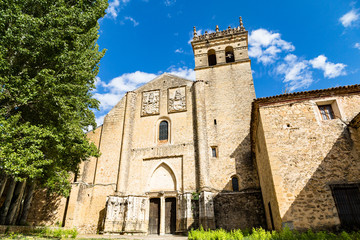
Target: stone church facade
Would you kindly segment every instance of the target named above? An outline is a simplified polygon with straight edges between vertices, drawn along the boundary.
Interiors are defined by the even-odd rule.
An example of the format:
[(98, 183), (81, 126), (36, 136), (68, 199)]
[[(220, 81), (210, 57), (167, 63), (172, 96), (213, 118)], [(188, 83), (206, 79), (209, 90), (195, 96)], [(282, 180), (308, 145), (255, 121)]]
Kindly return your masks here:
[[(75, 177), (70, 197), (60, 201), (51, 221), (62, 220), (66, 227), (76, 227), (82, 232), (94, 233), (149, 234), (186, 233), (189, 229), (198, 227), (230, 229), (260, 227), (271, 229), (280, 229), (286, 225), (298, 229), (314, 228), (319, 229), (338, 227), (342, 225), (360, 223), (356, 215), (360, 201), (359, 185), (360, 181), (360, 85), (280, 95), (256, 100), (248, 51), (248, 33), (240, 22), (240, 26), (222, 31), (217, 27), (215, 32), (198, 36), (194, 27), (194, 37), (191, 43), (194, 50), (196, 81), (192, 81), (165, 73), (137, 89), (127, 93), (105, 118), (103, 125), (88, 134), (89, 139), (99, 147), (101, 156), (82, 163), (79, 174)], [(346, 206), (351, 206), (355, 215), (351, 217)]]

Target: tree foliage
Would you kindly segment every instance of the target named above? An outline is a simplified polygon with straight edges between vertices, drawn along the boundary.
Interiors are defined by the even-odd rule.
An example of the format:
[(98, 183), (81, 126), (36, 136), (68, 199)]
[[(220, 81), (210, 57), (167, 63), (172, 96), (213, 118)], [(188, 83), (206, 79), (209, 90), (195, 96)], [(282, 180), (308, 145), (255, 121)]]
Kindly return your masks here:
[(76, 172), (80, 162), (98, 154), (96, 146), (88, 141), (85, 132), (89, 126), (96, 126), (94, 115), (90, 108), (98, 108), (99, 102), (92, 97), (91, 91), (95, 88), (94, 81), (98, 72), (99, 62), (106, 51), (100, 51), (96, 42), (98, 38), (98, 19), (104, 16), (107, 5), (107, 0), (0, 0), (0, 168), (1, 174), (12, 177), (19, 181), (27, 179), (34, 180), (40, 185), (63, 194), (67, 196), (69, 188), (69, 172)]

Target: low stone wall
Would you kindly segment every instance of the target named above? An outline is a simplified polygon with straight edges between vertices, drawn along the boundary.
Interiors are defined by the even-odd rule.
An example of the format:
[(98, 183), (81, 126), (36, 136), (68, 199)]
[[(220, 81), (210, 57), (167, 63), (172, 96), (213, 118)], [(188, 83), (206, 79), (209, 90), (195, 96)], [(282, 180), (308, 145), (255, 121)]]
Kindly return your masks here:
[(215, 214), (216, 228), (222, 228), (226, 230), (239, 229), (250, 229), (253, 227), (259, 227), (266, 228), (266, 223), (263, 202), (260, 190), (256, 191), (246, 192), (239, 192), (219, 193), (214, 199), (214, 206)]

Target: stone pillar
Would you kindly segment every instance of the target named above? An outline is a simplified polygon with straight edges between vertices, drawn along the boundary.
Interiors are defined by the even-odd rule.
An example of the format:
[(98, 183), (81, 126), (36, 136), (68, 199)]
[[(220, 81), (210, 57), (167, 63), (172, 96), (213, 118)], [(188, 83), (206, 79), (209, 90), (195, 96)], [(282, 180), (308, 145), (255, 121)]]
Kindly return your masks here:
[(185, 230), (189, 230), (189, 228), (193, 225), (196, 220), (194, 218), (194, 209), (192, 207), (192, 194), (190, 193), (185, 193), (184, 196), (185, 213), (186, 223), (184, 231)]
[(143, 234), (147, 232), (146, 213), (146, 204), (149, 198), (145, 197), (129, 196), (124, 197), (118, 196), (109, 196), (107, 202), (106, 211), (106, 215), (104, 229), (104, 233), (139, 233)]
[(107, 196), (106, 211), (106, 216), (104, 226), (104, 233), (122, 233), (124, 229), (125, 225), (125, 218), (128, 201), (127, 202), (127, 197), (109, 196), (108, 198)]
[(133, 121), (135, 112), (136, 98), (136, 93), (131, 91), (126, 93), (126, 98), (125, 109), (123, 127), (122, 135), (122, 139), (120, 153), (118, 176), (117, 183), (116, 192), (120, 193), (124, 195), (126, 194), (128, 182), (129, 164), (130, 159), (131, 155), (132, 135), (133, 131)]
[(217, 64), (225, 64), (226, 62), (225, 53), (225, 49), (221, 49), (223, 50), (217, 50), (216, 52)]
[(206, 112), (205, 89), (205, 81), (199, 80), (194, 83), (194, 95), (196, 120), (195, 121), (196, 125), (195, 126), (196, 141), (195, 146), (197, 164), (199, 169), (198, 172), (199, 173), (198, 180), (198, 187), (200, 191), (206, 189), (208, 189), (209, 185), (209, 171), (208, 152), (209, 152), (207, 139), (206, 116)]
[(177, 232), (182, 233), (187, 232), (192, 226), (193, 228), (194, 221), (192, 205), (192, 194), (190, 193), (185, 193), (183, 194), (179, 194), (177, 200), (178, 207), (176, 217), (177, 215), (177, 224), (176, 228)]
[(147, 197), (129, 196), (128, 199), (127, 209), (126, 213), (125, 222), (125, 227), (124, 232), (129, 233), (144, 233), (147, 231), (147, 227), (145, 219), (146, 209)]
[(215, 229), (215, 225), (214, 208), (214, 204), (213, 200), (214, 196), (214, 193), (205, 191), (204, 191), (200, 193), (199, 208), (199, 220), (201, 227), (202, 225), (204, 229)]
[(160, 235), (165, 235), (165, 198), (166, 197), (162, 196), (160, 198)]

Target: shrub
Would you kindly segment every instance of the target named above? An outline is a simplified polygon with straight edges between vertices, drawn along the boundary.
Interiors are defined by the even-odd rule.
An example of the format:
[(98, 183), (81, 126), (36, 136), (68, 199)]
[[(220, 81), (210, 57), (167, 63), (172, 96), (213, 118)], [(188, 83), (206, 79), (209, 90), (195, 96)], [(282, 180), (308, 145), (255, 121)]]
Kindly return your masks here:
[(335, 233), (321, 231), (317, 232), (313, 232), (310, 228), (307, 232), (300, 233), (296, 231), (292, 231), (287, 227), (282, 230), (278, 232), (274, 231), (270, 232), (265, 230), (261, 228), (253, 228), (252, 231), (246, 230), (233, 230), (229, 232), (222, 229), (212, 230), (205, 230), (201, 227), (197, 230), (191, 230), (188, 236), (189, 240), (254, 240), (339, 240), (360, 240), (360, 232), (353, 232), (349, 233), (344, 231), (338, 234), (333, 234)]

